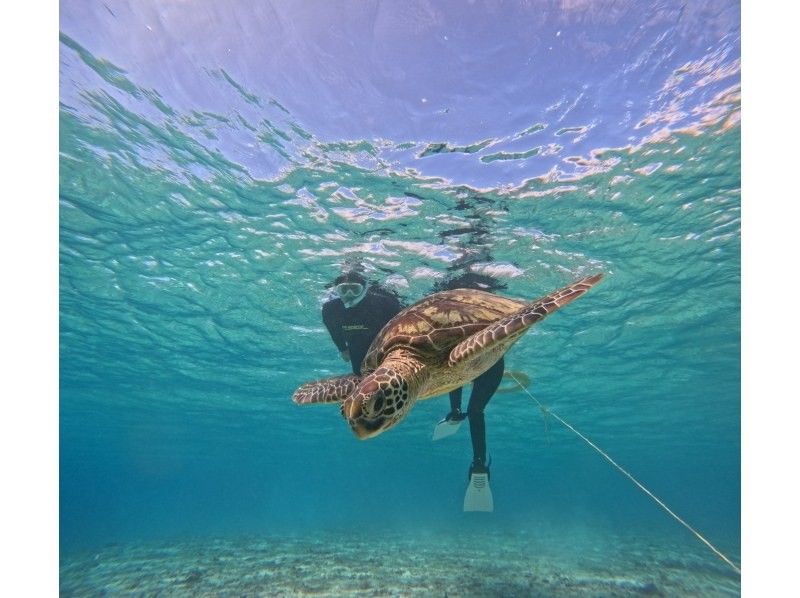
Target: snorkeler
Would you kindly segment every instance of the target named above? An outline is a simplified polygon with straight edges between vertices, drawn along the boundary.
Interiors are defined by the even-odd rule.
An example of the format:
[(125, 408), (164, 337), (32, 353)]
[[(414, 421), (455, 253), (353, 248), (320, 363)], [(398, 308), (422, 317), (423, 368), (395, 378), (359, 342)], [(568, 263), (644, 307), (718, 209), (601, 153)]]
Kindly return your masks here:
[(354, 269), (342, 274), (334, 280), (334, 290), (337, 297), (324, 303), (322, 307), (322, 319), (343, 360), (351, 362), (353, 374), (360, 374), (362, 363), (371, 343), (386, 323), (403, 309), (396, 295), (375, 284), (369, 285), (364, 277)]

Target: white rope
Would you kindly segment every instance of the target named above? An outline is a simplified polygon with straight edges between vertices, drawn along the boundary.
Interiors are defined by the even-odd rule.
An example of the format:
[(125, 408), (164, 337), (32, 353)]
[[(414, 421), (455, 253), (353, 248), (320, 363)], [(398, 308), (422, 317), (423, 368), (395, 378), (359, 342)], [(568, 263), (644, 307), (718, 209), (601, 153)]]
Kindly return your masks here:
[[(704, 537), (675, 513), (662, 501), (657, 497), (616, 462), (606, 453), (590, 440), (571, 425), (541, 403), (524, 387), (520, 383), (520, 386), (537, 404), (544, 413), (552, 416), (583, 440), (630, 480), (672, 517), (691, 532), (702, 542), (739, 574), (741, 574), (740, 568), (714, 546)], [(511, 377), (515, 379), (512, 372)]]

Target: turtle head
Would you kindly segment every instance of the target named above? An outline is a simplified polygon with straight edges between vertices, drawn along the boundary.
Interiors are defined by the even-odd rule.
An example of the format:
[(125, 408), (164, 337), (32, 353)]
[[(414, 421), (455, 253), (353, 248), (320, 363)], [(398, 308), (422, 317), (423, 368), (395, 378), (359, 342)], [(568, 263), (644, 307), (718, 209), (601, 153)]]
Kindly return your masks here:
[(382, 367), (365, 377), (353, 393), (348, 396), (341, 404), (341, 411), (356, 436), (360, 439), (367, 439), (378, 435), (387, 430), (403, 419), (414, 403), (408, 383), (396, 370)]

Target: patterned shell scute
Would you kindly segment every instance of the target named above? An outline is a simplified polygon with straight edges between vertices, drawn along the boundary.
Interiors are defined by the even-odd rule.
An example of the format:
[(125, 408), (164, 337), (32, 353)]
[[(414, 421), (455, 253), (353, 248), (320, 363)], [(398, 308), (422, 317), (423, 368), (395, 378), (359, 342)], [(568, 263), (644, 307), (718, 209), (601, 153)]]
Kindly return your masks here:
[(401, 347), (411, 349), (424, 360), (435, 362), (447, 359), (451, 349), (461, 341), (484, 328), (489, 324), (515, 312), (525, 305), (524, 301), (513, 300), (482, 291), (469, 289), (458, 289), (432, 294), (397, 314), (381, 331), (372, 343), (363, 363), (362, 372), (372, 371), (378, 366), (390, 350)]

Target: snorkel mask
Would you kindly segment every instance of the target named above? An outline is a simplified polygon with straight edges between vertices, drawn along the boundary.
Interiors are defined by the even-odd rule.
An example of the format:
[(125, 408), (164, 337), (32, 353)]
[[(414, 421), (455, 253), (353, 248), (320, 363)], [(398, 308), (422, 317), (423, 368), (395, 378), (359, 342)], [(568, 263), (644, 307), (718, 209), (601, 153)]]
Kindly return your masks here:
[(363, 299), (366, 294), (366, 284), (358, 281), (350, 280), (349, 281), (339, 282), (334, 288), (336, 293), (342, 301), (346, 308), (351, 308), (358, 304)]

